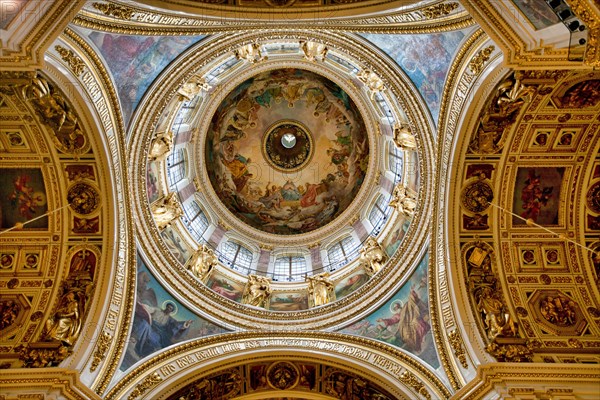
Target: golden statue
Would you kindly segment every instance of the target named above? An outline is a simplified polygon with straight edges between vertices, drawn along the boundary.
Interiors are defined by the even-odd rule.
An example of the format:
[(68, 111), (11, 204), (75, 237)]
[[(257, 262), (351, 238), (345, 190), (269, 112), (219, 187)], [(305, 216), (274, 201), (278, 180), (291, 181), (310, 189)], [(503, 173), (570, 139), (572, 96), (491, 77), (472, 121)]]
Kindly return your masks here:
[(173, 148), (174, 142), (174, 136), (172, 131), (167, 131), (158, 133), (151, 143), (149, 152), (148, 156), (151, 161), (161, 160), (165, 158), (169, 155)]
[(199, 76), (194, 75), (190, 80), (182, 85), (177, 91), (179, 95), (179, 100), (182, 101), (186, 100), (190, 101), (191, 100), (202, 91), (209, 91), (212, 87), (207, 83), (205, 79)]
[(309, 303), (310, 307), (320, 306), (335, 300), (334, 287), (333, 283), (329, 278), (329, 272), (325, 272), (320, 274), (312, 276), (307, 276), (308, 285)]
[(213, 268), (217, 265), (218, 260), (213, 250), (206, 245), (202, 245), (192, 256), (188, 264), (188, 269), (192, 271), (192, 273), (202, 281), (204, 281)]
[(371, 100), (374, 100), (375, 95), (385, 90), (384, 82), (380, 77), (373, 72), (367, 69), (361, 71), (357, 74), (357, 78), (366, 85), (371, 92), (371, 97), (370, 95)]
[(324, 62), (328, 51), (328, 48), (324, 44), (310, 41), (300, 41), (300, 48), (304, 54), (304, 58), (312, 62), (320, 61)]
[(253, 306), (266, 308), (268, 306), (271, 293), (270, 281), (267, 277), (250, 274), (243, 294), (243, 303)]
[(252, 64), (263, 61), (268, 59), (267, 55), (263, 56), (260, 47), (260, 45), (256, 42), (250, 43), (238, 48), (235, 52), (235, 56), (237, 59), (244, 60)]
[(176, 197), (178, 195), (174, 192), (171, 192), (156, 202), (151, 207), (152, 213), (159, 230), (162, 230), (174, 220), (183, 215), (183, 212)]
[(365, 268), (368, 274), (372, 276), (373, 275), (380, 271), (384, 264), (387, 260), (387, 256), (381, 245), (377, 242), (376, 238), (370, 236), (365, 242), (363, 248), (360, 249), (360, 262)]
[(417, 144), (414, 136), (409, 126), (402, 123), (396, 123), (393, 128), (393, 138), (394, 142), (400, 149), (408, 151), (415, 151), (417, 148)]
[(408, 217), (413, 217), (417, 206), (416, 199), (408, 193), (410, 190), (401, 184), (398, 184), (394, 189), (392, 195), (392, 199), (389, 204), (391, 207), (395, 207), (398, 211)]
[(51, 318), (46, 321), (44, 338), (60, 341), (72, 346), (76, 340), (80, 333), (82, 324), (82, 305), (78, 300), (77, 294), (72, 291), (68, 291), (61, 300), (60, 306)]

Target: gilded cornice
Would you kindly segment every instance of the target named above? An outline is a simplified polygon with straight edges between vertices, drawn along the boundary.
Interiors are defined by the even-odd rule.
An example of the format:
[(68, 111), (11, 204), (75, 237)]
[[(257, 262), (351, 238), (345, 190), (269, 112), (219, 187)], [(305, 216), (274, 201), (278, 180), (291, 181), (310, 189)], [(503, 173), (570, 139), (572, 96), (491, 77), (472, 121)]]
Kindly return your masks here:
[[(146, 150), (150, 142), (150, 135), (132, 135), (130, 147), (135, 150), (133, 160), (134, 167), (132, 174), (136, 186), (134, 192), (140, 206), (137, 211), (139, 215), (138, 221), (147, 227), (140, 229), (140, 248), (147, 255), (166, 285), (180, 288), (179, 293), (187, 302), (195, 305), (212, 319), (227, 324), (251, 329), (276, 327), (280, 329), (317, 329), (334, 327), (354, 321), (372, 305), (364, 297), (383, 300), (398, 286), (409, 271), (420, 260), (428, 231), (426, 227), (432, 199), (426, 194), (432, 191), (430, 180), (432, 143), (431, 122), (423, 111), (425, 105), (412, 95), (411, 86), (400, 80), (398, 76), (403, 76), (398, 67), (391, 64), (371, 61), (386, 57), (381, 53), (357, 44), (350, 46), (348, 36), (336, 33), (307, 35), (303, 32), (289, 31), (285, 34), (271, 33), (266, 35), (257, 33), (224, 37), (214, 37), (202, 44), (203, 53), (199, 56), (191, 48), (190, 55), (180, 64), (172, 66), (173, 70), (165, 75), (165, 80), (155, 85), (159, 90), (147, 97), (141, 107), (145, 110), (133, 124), (131, 128), (137, 132), (150, 132), (173, 99), (179, 86), (195, 72), (200, 70), (213, 60), (236, 49), (241, 44), (256, 40), (284, 39), (297, 40), (307, 38), (321, 42), (347, 53), (366, 67), (371, 67), (385, 78), (385, 84), (396, 97), (397, 105), (406, 113), (411, 125), (418, 127), (421, 136), (419, 153), (426, 155), (417, 159), (423, 177), (419, 191), (420, 206), (418, 218), (412, 222), (406, 237), (413, 238), (403, 242), (391, 264), (400, 263), (401, 268), (386, 268), (384, 273), (378, 274), (358, 290), (336, 302), (304, 311), (278, 313), (250, 307), (228, 300), (201, 284), (168, 252), (153, 223), (147, 201), (145, 182)], [(357, 43), (363, 43), (357, 36)]]
[[(132, 229), (134, 225), (130, 209), (126, 205), (131, 204), (127, 178), (126, 164), (121, 161), (126, 159), (123, 119), (120, 110), (117, 94), (107, 70), (94, 50), (74, 31), (67, 27), (64, 34), (64, 41), (77, 49), (88, 69), (93, 72), (82, 85), (96, 84), (102, 87), (102, 91), (107, 99), (109, 109), (115, 121), (112, 132), (105, 132), (109, 136), (106, 141), (111, 159), (115, 202), (115, 208), (118, 213), (115, 229), (115, 237), (117, 247), (114, 251), (116, 262), (112, 269), (114, 277), (108, 297), (111, 301), (107, 303), (99, 323), (104, 329), (99, 335), (109, 335), (114, 338), (111, 342), (112, 346), (105, 350), (102, 340), (97, 343), (99, 347), (90, 361), (90, 371), (94, 372), (99, 367), (95, 382), (92, 386), (97, 393), (101, 394), (106, 388), (110, 380), (118, 367), (118, 362), (127, 343), (127, 329), (120, 329), (131, 321), (133, 313), (136, 271), (135, 252), (135, 246)], [(104, 362), (105, 357), (109, 362)]]
[[(145, 7), (140, 3), (134, 8), (128, 4), (125, 11), (119, 12), (116, 16), (106, 7), (106, 12), (100, 12), (97, 6), (82, 9), (73, 22), (82, 27), (97, 30), (125, 34), (150, 35), (191, 35), (221, 33), (225, 28), (229, 31), (264, 30), (264, 18), (269, 20), (269, 30), (284, 31), (291, 28), (308, 29), (323, 29), (331, 31), (408, 34), (445, 32), (472, 26), (474, 22), (465, 10), (459, 6), (451, 9), (448, 13), (427, 11), (431, 4), (389, 12), (382, 9), (372, 17), (348, 16), (331, 17), (339, 12), (322, 7), (314, 10), (289, 8), (281, 9), (259, 9), (253, 13), (245, 8), (227, 13), (222, 6), (210, 11), (210, 5), (204, 4), (197, 9), (184, 7), (188, 14), (174, 13), (164, 9)], [(114, 6), (112, 10), (119, 5), (116, 3), (107, 3)], [(175, 1), (174, 6), (182, 6)], [(240, 11), (245, 17), (240, 19)], [(457, 4), (455, 1), (445, 4)], [(363, 15), (373, 15), (371, 12)]]
[[(600, 373), (596, 365), (574, 364), (557, 364), (537, 363), (519, 364), (489, 363), (478, 367), (476, 377), (450, 398), (454, 400), (473, 400), (486, 398), (492, 394), (500, 395), (503, 393), (498, 393), (499, 388), (519, 388), (523, 389), (534, 388), (544, 391), (546, 395), (551, 395), (553, 390), (558, 393), (563, 389), (570, 389), (569, 395), (578, 398), (577, 394), (593, 396), (593, 392), (597, 392), (597, 384), (600, 379)], [(534, 389), (530, 389), (528, 395), (533, 395)]]
[[(529, 45), (518, 34), (513, 27), (513, 23), (504, 16), (513, 17), (513, 13), (501, 13), (497, 8), (497, 3), (484, 0), (471, 0), (470, 5), (470, 10), (473, 17), (492, 39), (496, 43), (500, 46), (504, 54), (504, 65), (516, 69), (564, 69), (589, 68), (588, 62), (569, 61), (569, 48), (539, 47), (528, 49)], [(597, 33), (592, 33), (593, 37), (598, 37)], [(588, 48), (595, 47), (588, 43)]]
[[(244, 364), (249, 358), (256, 359), (261, 356), (255, 352), (260, 347), (265, 357), (282, 359), (298, 357), (312, 357), (308, 349), (319, 352), (319, 362), (331, 362), (335, 359), (339, 365), (352, 365), (355, 372), (372, 373), (371, 378), (384, 388), (392, 393), (399, 393), (397, 388), (401, 387), (420, 398), (449, 398), (450, 391), (432, 370), (403, 351), (379, 341), (344, 334), (321, 332), (296, 332), (278, 331), (258, 332), (254, 331), (219, 335), (187, 342), (151, 357), (121, 378), (111, 389), (104, 398), (108, 400), (123, 398), (134, 389), (138, 383), (151, 375), (161, 382), (156, 382), (157, 393), (169, 390), (175, 385), (183, 386), (185, 377), (192, 373), (195, 379), (219, 369)], [(231, 362), (214, 364), (227, 354)], [(425, 388), (424, 392), (418, 393), (421, 387)]]
[(569, 0), (568, 3), (573, 11), (587, 27), (588, 33), (588, 41), (585, 55), (584, 56), (584, 63), (588, 66), (594, 68), (600, 67), (600, 12), (598, 2), (594, 5), (591, 1), (581, 0)]
[[(468, 364), (462, 349), (461, 326), (457, 321), (453, 310), (450, 306), (450, 296), (448, 284), (449, 275), (448, 271), (449, 267), (446, 255), (445, 234), (443, 224), (446, 213), (446, 204), (445, 199), (447, 191), (445, 184), (453, 138), (455, 135), (461, 109), (466, 97), (466, 91), (473, 82), (473, 73), (467, 73), (466, 69), (470, 61), (470, 56), (489, 39), (480, 28), (470, 36), (456, 55), (448, 73), (446, 82), (452, 83), (445, 86), (442, 96), (439, 124), (439, 138), (437, 152), (437, 162), (434, 189), (434, 198), (437, 204), (434, 208), (433, 221), (440, 221), (442, 225), (433, 224), (432, 239), (433, 256), (430, 261), (431, 269), (436, 272), (429, 275), (429, 290), (432, 326), (441, 361), (453, 387), (457, 389), (464, 384), (464, 373), (459, 367), (467, 368)], [(454, 351), (455, 357), (460, 361), (460, 366), (456, 363), (456, 359), (450, 355), (450, 351)], [(458, 87), (462, 87), (461, 92), (457, 93)]]
[(80, 381), (79, 373), (75, 370), (62, 368), (54, 368), (50, 369), (32, 369), (34, 370), (20, 369), (16, 370), (6, 369), (0, 371), (0, 386), (4, 395), (16, 396), (13, 398), (24, 399), (31, 398), (32, 393), (51, 393), (67, 400), (99, 400), (100, 397)]
[[(22, 11), (24, 18), (35, 16), (36, 23), (32, 26), (25, 23), (11, 24), (17, 28), (7, 32), (11, 35), (0, 44), (0, 59), (3, 69), (24, 70), (32, 70), (43, 67), (44, 52), (63, 30), (71, 20), (72, 16), (85, 4), (85, 0), (69, 1), (64, 1), (57, 0), (50, 6), (46, 8), (47, 2), (40, 2), (35, 13), (25, 7)], [(28, 32), (22, 32), (30, 28)], [(19, 41), (13, 44), (13, 40)]]

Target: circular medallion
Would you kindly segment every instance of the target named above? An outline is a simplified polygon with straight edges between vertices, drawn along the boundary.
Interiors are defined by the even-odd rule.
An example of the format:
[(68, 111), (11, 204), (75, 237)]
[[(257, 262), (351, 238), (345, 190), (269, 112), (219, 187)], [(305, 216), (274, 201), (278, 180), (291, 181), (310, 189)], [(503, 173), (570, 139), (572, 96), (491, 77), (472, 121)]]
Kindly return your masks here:
[(482, 212), (488, 208), (490, 203), (493, 199), (493, 190), (486, 182), (478, 181), (469, 185), (463, 190), (462, 199), (462, 203), (465, 208), (470, 211), (476, 213)]
[(588, 207), (593, 211), (597, 213), (600, 213), (600, 182), (596, 182), (588, 191), (586, 198)]
[(307, 165), (310, 160), (313, 153), (313, 145), (312, 138), (304, 125), (296, 121), (284, 120), (276, 123), (268, 129), (263, 139), (263, 157), (276, 169), (283, 172), (292, 172), (297, 171)]
[(81, 215), (85, 215), (93, 213), (100, 205), (100, 195), (95, 188), (85, 183), (77, 183), (70, 188), (67, 195), (68, 202), (73, 211)]
[(290, 389), (296, 386), (299, 381), (299, 370), (294, 364), (287, 362), (277, 362), (268, 367), (266, 375), (268, 385), (273, 388), (283, 390)]

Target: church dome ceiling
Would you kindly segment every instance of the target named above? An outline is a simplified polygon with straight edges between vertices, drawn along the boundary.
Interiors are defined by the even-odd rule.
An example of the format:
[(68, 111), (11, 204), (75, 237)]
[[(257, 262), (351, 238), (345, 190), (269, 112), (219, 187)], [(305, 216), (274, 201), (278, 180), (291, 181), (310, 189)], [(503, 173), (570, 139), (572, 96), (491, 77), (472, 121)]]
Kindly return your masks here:
[[(424, 174), (431, 158), (430, 119), (410, 80), (384, 55), (369, 54), (367, 42), (359, 37), (307, 37), (303, 34), (263, 37), (261, 41), (252, 35), (241, 34), (230, 39), (212, 37), (192, 47), (160, 75), (134, 116), (132, 131), (152, 133), (135, 156), (145, 176), (137, 195), (147, 205), (138, 219), (149, 264), (166, 264), (171, 267), (158, 271), (200, 308), (210, 307), (212, 314), (219, 303), (226, 315), (234, 312), (237, 324), (241, 315), (255, 323), (274, 319), (284, 325), (289, 318), (330, 324), (331, 311), (348, 306), (347, 312), (357, 317), (360, 315), (350, 306), (365, 295), (377, 296), (414, 269), (422, 257), (424, 231), (417, 228), (426, 223), (426, 211), (429, 201)], [(386, 265), (401, 262), (393, 271)], [(133, 148), (141, 137), (133, 137)]]
[(365, 126), (359, 111), (354, 102), (344, 90), (328, 79), (306, 70), (288, 68), (267, 71), (246, 80), (233, 89), (219, 105), (207, 132), (204, 159), (206, 170), (215, 193), (223, 203), (237, 218), (256, 229), (269, 233), (288, 235), (310, 232), (327, 224), (342, 214), (352, 202), (364, 181), (369, 159), (369, 149)]

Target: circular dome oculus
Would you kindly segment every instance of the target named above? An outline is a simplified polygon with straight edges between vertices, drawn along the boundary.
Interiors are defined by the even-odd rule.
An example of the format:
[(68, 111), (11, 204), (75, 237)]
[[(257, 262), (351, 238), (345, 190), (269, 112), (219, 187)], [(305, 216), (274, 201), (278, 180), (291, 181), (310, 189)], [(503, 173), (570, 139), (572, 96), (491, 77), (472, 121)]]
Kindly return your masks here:
[(262, 72), (246, 80), (230, 91), (217, 107), (207, 131), (205, 146), (206, 171), (212, 186), (221, 203), (234, 215), (249, 226), (267, 233), (283, 235), (303, 234), (325, 226), (339, 216), (353, 202), (365, 178), (369, 161), (369, 147), (366, 127), (357, 106), (345, 91), (329, 79), (310, 71), (296, 68), (286, 68)]
[(296, 121), (284, 120), (278, 122), (269, 128), (263, 139), (263, 153), (264, 159), (268, 161), (272, 167), (283, 172), (291, 172), (299, 170), (307, 165), (313, 154), (314, 147), (312, 137), (305, 126)]

